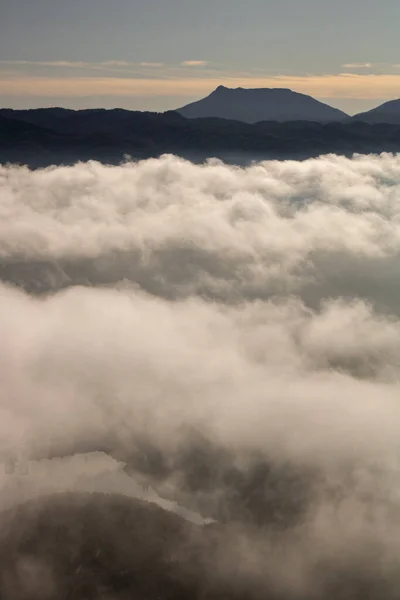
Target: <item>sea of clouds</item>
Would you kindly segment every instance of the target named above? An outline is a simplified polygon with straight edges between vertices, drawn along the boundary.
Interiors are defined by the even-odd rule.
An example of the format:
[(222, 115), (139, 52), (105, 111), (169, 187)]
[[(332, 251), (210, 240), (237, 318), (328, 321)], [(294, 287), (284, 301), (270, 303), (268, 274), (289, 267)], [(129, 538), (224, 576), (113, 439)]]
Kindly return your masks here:
[[(324, 559), (370, 571), (372, 563), (390, 591), (398, 584), (400, 469), (400, 156), (388, 155), (347, 158), (330, 155), (305, 161), (269, 161), (244, 168), (228, 166), (214, 159), (201, 166), (170, 156), (112, 167), (93, 162), (33, 171), (23, 166), (0, 166), (0, 451), (6, 462), (12, 454), (31, 461), (101, 450), (136, 469), (135, 453), (141, 444), (164, 457), (164, 481), (190, 503), (190, 489), (201, 507), (232, 492), (222, 469), (204, 482), (188, 483), (188, 475), (197, 468), (196, 458), (186, 459), (192, 437), (212, 461), (214, 447), (243, 477), (254, 461), (313, 474), (311, 490), (296, 526), (296, 542), (282, 541), (285, 565), (269, 552), (270, 576), (290, 591), (314, 589), (316, 563)], [(251, 543), (261, 556), (264, 536)], [(268, 497), (268, 478), (261, 481)], [(151, 481), (156, 468), (146, 469)], [(286, 576), (288, 563), (294, 578)]]

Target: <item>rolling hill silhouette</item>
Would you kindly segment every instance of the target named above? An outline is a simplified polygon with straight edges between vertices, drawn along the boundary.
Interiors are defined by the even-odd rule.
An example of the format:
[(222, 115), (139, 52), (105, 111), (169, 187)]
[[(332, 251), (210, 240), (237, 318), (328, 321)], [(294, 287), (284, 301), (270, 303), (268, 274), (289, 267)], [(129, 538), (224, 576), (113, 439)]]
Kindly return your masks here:
[(385, 123), (386, 124), (400, 124), (400, 99), (396, 99), (387, 102), (369, 111), (357, 114), (353, 118), (354, 121), (361, 121), (366, 123), (375, 124)]
[(344, 122), (319, 123), (305, 120), (280, 122), (276, 121), (261, 121), (253, 124), (221, 118), (207, 118), (189, 119), (173, 111), (162, 113), (138, 112), (119, 109), (72, 110), (56, 108), (26, 110), (0, 109), (0, 163), (23, 163), (35, 168), (56, 164), (72, 164), (78, 161), (97, 160), (104, 163), (117, 164), (129, 157), (136, 159), (154, 158), (166, 153), (178, 155), (196, 162), (213, 156), (235, 164), (246, 164), (252, 160), (283, 159), (302, 159), (332, 153), (349, 156), (356, 153), (400, 152), (400, 124), (380, 123), (365, 123), (358, 119), (348, 119)]

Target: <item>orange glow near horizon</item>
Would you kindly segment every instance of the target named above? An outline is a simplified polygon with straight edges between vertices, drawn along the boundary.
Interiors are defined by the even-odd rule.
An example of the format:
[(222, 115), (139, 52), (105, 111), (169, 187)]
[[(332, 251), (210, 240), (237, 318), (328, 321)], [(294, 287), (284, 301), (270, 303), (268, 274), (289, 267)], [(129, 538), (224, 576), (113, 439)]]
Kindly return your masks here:
[(362, 75), (349, 73), (333, 75), (309, 76), (239, 76), (208, 77), (166, 78), (88, 77), (46, 77), (10, 74), (3, 72), (0, 76), (0, 94), (4, 96), (53, 97), (119, 96), (123, 97), (164, 96), (200, 97), (208, 94), (220, 84), (230, 87), (283, 87), (321, 98), (377, 99), (388, 97), (396, 98), (400, 96), (400, 74), (372, 74)]

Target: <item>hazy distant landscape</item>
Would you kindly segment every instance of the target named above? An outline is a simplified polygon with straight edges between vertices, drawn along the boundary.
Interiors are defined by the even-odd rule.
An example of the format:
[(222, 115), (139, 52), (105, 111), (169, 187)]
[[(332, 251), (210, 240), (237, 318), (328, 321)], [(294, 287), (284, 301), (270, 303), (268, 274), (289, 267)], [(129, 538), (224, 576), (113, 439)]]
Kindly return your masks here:
[(27, 164), (33, 167), (44, 167), (53, 164), (72, 164), (77, 161), (97, 160), (105, 163), (118, 164), (127, 157), (141, 159), (173, 154), (198, 162), (215, 156), (234, 164), (248, 164), (254, 160), (277, 159), (300, 159), (316, 157), (322, 154), (342, 154), (350, 157), (355, 153), (363, 154), (400, 151), (400, 100), (393, 101), (369, 112), (351, 117), (310, 97), (287, 90), (234, 90), (221, 86), (206, 98), (179, 110), (164, 113), (136, 112), (119, 109), (109, 110), (92, 109), (76, 111), (59, 108), (28, 110), (0, 109), (0, 161)]

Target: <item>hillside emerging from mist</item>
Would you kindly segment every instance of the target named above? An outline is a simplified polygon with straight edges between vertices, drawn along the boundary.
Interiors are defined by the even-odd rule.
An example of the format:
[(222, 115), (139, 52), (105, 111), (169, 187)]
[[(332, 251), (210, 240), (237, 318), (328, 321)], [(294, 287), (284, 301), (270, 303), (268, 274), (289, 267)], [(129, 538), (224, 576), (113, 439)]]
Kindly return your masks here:
[(282, 122), (303, 120), (322, 123), (342, 121), (347, 117), (346, 113), (319, 101), (307, 95), (295, 92), (289, 89), (271, 88), (246, 89), (242, 88), (231, 89), (221, 85), (207, 97), (176, 110), (185, 118), (221, 118), (251, 123), (256, 123), (262, 121), (273, 121)]
[[(304, 600), (310, 598), (303, 590), (276, 585), (270, 569), (276, 559), (273, 552), (263, 557), (257, 555), (254, 548), (235, 546), (243, 534), (240, 529), (221, 526), (196, 526), (173, 514), (149, 503), (114, 494), (64, 493), (25, 503), (0, 515), (0, 592), (2, 598), (21, 600), (57, 600), (61, 598), (131, 600)], [(363, 597), (373, 600), (383, 597), (387, 600), (397, 598), (392, 588), (381, 580), (372, 563), (370, 571), (354, 568), (350, 573), (340, 561), (320, 561), (320, 591), (312, 590), (314, 600), (356, 600)], [(288, 559), (285, 569), (288, 580), (295, 576), (296, 567)]]
[(174, 154), (198, 162), (210, 157), (218, 157), (230, 162), (244, 164), (252, 160), (277, 159), (304, 159), (332, 153), (349, 156), (355, 153), (363, 154), (400, 151), (400, 125), (363, 123), (358, 120), (323, 124), (310, 121), (290, 121), (286, 122), (264, 121), (253, 124), (217, 118), (186, 119), (176, 112), (159, 113), (137, 112), (118, 109), (71, 110), (59, 108), (22, 110), (0, 109), (0, 163), (15, 163), (26, 164), (32, 167), (42, 167), (54, 164), (72, 164), (78, 161), (97, 160), (104, 163), (117, 164), (124, 160), (127, 155), (135, 159), (157, 157), (163, 154)]
[(202, 580), (204, 566), (196, 562), (196, 558), (206, 558), (206, 541), (202, 530), (181, 518), (152, 504), (118, 495), (66, 493), (47, 497), (21, 505), (0, 515), (0, 597), (36, 600), (63, 598), (85, 599), (92, 598), (134, 599), (139, 598), (154, 599), (199, 598), (201, 590), (206, 590), (207, 580)]

